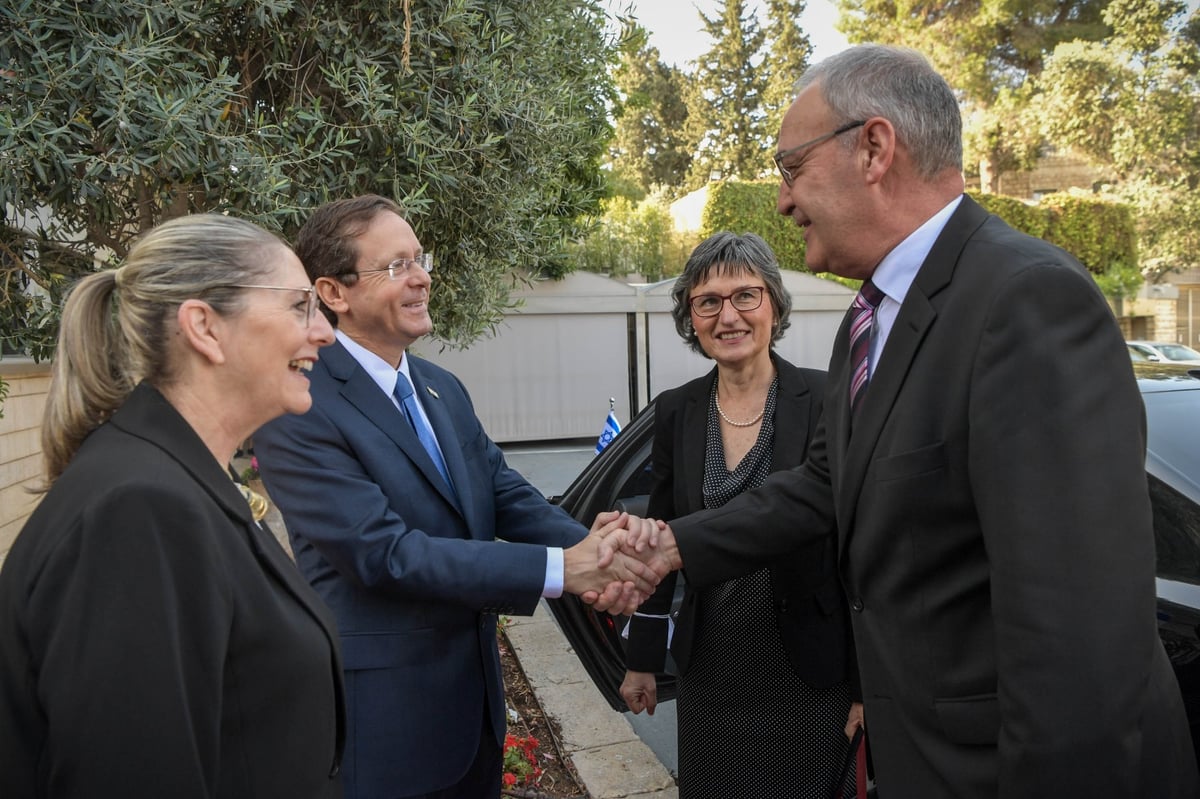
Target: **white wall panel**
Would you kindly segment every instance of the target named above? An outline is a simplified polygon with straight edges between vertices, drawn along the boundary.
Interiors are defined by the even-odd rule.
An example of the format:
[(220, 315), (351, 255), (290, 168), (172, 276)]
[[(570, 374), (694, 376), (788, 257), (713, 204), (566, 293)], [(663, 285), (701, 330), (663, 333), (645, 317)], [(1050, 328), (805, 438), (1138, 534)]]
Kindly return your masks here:
[[(467, 350), (439, 352), (437, 342), (420, 342), (413, 350), (457, 374), (467, 387), (486, 430), (498, 442), (530, 441), (597, 437), (600, 432), (612, 397), (621, 424), (659, 393), (708, 371), (713, 363), (688, 349), (676, 333), (670, 313), (670, 281), (644, 286), (632, 286), (591, 273), (575, 273), (565, 280), (540, 282), (514, 293), (521, 306), (509, 313), (493, 337), (477, 342)], [(783, 357), (801, 366), (825, 369), (836, 333), (854, 292), (834, 283), (798, 273), (784, 272), (785, 284), (793, 297), (792, 325), (776, 348)]]

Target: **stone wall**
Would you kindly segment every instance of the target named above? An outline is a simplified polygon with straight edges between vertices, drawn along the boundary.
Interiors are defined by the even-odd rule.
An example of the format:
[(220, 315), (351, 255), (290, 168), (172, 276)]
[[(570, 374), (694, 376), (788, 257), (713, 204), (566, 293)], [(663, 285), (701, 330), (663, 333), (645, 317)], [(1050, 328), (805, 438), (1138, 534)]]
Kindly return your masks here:
[(1102, 173), (1083, 159), (1067, 153), (1053, 153), (1040, 158), (1035, 168), (1029, 171), (1001, 173), (998, 193), (1020, 198), (1033, 199), (1049, 193), (1075, 188), (1090, 190), (1100, 177)]
[(2, 406), (3, 416), (0, 420), (0, 563), (8, 552), (17, 534), (40, 499), (40, 495), (29, 490), (40, 483), (42, 470), (40, 431), (45, 401), (49, 386), (49, 363), (36, 364), (28, 359), (0, 359), (0, 376), (8, 385), (8, 395)]

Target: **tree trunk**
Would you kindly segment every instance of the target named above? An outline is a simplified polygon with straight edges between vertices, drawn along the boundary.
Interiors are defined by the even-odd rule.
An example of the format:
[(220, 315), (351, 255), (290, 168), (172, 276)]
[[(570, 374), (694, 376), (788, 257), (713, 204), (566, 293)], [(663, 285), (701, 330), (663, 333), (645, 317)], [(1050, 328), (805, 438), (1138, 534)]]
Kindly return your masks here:
[(982, 194), (998, 194), (1000, 176), (994, 166), (994, 161), (990, 155), (985, 155), (980, 158), (979, 166), (980, 184), (980, 190)]

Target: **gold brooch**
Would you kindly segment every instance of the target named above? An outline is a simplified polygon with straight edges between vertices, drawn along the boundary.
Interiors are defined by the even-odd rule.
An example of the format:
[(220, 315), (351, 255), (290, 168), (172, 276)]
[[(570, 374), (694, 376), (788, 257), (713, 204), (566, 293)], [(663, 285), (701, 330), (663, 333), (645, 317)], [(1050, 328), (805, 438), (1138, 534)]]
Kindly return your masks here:
[(269, 502), (264, 496), (252, 490), (248, 486), (239, 483), (235, 483), (236, 486), (246, 500), (253, 518), (257, 522), (265, 518), (269, 509)]

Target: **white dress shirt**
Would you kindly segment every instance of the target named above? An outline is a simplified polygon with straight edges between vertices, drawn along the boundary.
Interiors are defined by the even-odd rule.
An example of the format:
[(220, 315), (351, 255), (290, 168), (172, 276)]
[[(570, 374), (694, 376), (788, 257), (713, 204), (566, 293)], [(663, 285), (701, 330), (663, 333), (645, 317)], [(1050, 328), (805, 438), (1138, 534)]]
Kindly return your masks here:
[(876, 312), (870, 341), (868, 363), (870, 376), (874, 376), (877, 363), (909, 289), (916, 275), (951, 216), (962, 200), (961, 194), (935, 214), (889, 252), (876, 267), (871, 280), (885, 295)]

